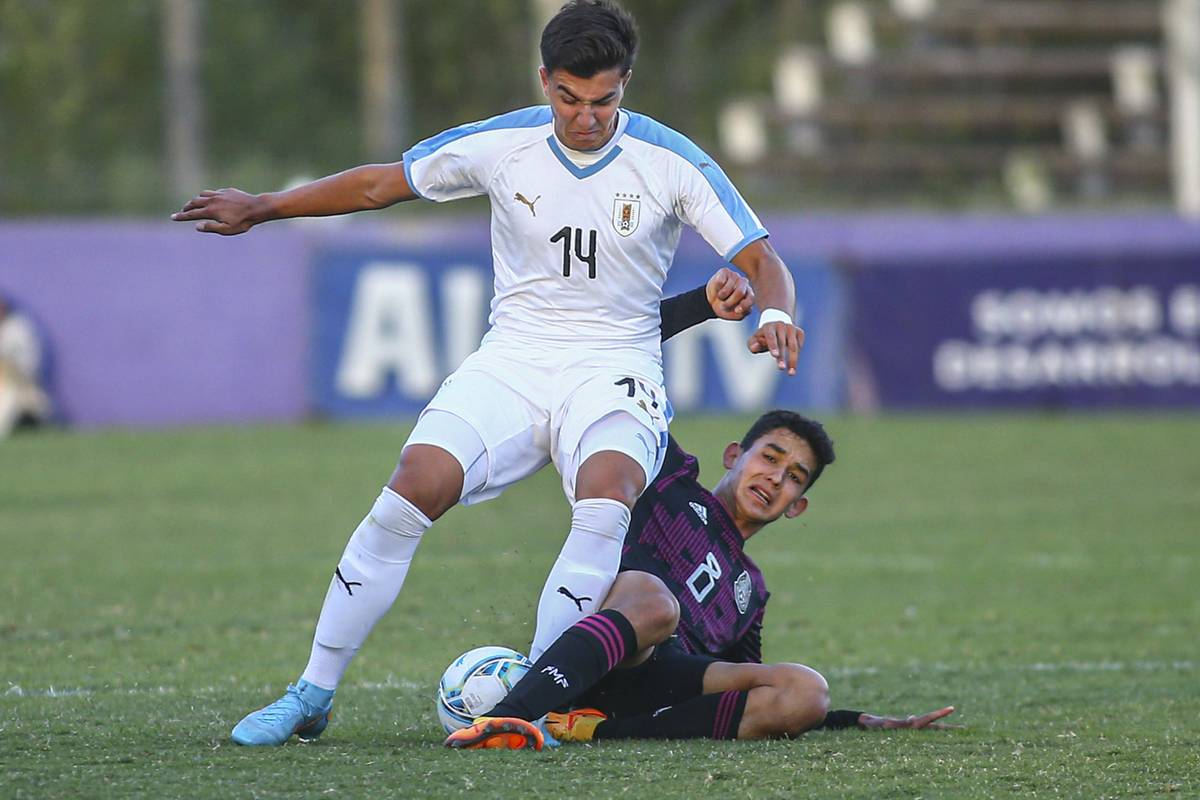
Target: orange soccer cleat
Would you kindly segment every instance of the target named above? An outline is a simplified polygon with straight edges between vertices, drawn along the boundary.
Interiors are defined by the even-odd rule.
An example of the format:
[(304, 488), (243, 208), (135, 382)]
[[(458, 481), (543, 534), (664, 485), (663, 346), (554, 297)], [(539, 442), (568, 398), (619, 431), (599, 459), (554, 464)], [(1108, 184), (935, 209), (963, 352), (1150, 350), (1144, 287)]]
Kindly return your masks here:
[(460, 749), (509, 749), (513, 750), (531, 747), (537, 751), (543, 750), (544, 738), (542, 733), (534, 724), (518, 718), (504, 717), (480, 717), (471, 725), (449, 735), (444, 742), (445, 746)]

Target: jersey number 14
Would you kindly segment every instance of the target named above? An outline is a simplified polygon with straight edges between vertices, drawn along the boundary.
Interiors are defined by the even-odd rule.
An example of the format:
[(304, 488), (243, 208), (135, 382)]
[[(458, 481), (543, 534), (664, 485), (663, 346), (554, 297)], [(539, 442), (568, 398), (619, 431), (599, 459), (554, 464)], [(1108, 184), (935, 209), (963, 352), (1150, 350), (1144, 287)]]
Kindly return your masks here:
[(562, 273), (564, 277), (569, 277), (571, 273), (572, 255), (572, 238), (574, 247), (574, 257), (588, 266), (588, 276), (591, 280), (596, 278), (597, 261), (596, 255), (597, 231), (593, 229), (588, 231), (588, 248), (586, 254), (583, 249), (584, 230), (565, 225), (548, 240), (553, 244), (561, 241), (562, 245), (563, 259)]

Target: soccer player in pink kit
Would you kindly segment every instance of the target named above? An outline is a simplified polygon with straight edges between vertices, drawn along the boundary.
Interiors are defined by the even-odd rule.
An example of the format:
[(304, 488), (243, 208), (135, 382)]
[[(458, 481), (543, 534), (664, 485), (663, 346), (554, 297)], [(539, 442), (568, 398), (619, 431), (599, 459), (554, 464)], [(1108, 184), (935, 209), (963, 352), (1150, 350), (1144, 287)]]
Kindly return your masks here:
[[(680, 738), (749, 739), (795, 735), (817, 727), (905, 728), (946, 727), (940, 720), (955, 710), (951, 707), (899, 720), (846, 709), (831, 710), (825, 678), (810, 667), (791, 663), (762, 664), (762, 627), (769, 594), (762, 573), (744, 549), (746, 541), (780, 518), (793, 518), (807, 510), (808, 490), (835, 457), (832, 442), (820, 423), (785, 409), (763, 414), (722, 456), (726, 473), (711, 492), (699, 482), (699, 463), (671, 438), (663, 469), (636, 503), (618, 578), (599, 612), (578, 622), (551, 645), (490, 716), (536, 719), (547, 713), (547, 730), (562, 742), (628, 738)], [(450, 747), (475, 738), (470, 727), (447, 738)], [(573, 704), (579, 710), (555, 712)]]
[[(252, 195), (233, 189), (201, 192), (172, 217), (204, 232), (237, 235), (266, 220), (377, 209), (419, 197), (438, 202), (486, 194), (490, 199), (494, 287), (489, 330), (479, 348), (444, 383), (421, 415), (385, 488), (348, 543), (326, 592), (308, 665), (282, 698), (240, 721), (231, 738), (242, 745), (279, 745), (295, 734), (311, 739), (326, 729), (335, 688), (369, 632), (396, 599), (422, 535), (453, 504), (482, 502), (552, 461), (572, 507), (571, 528), (540, 596), (533, 658), (576, 621), (596, 611), (616, 575), (631, 508), (664, 458), (671, 411), (662, 383), (659, 320), (661, 289), (685, 224), (694, 228), (723, 257), (748, 276), (762, 310), (756, 336), (782, 369), (793, 374), (804, 333), (791, 321), (796, 299), (790, 274), (766, 239), (768, 233), (716, 163), (684, 136), (645, 116), (620, 109), (638, 46), (634, 20), (611, 0), (571, 0), (542, 30), (540, 79), (549, 104), (511, 112), (443, 132), (412, 147), (398, 163), (360, 166), (284, 192)], [(534, 726), (514, 720), (512, 733), (531, 742), (541, 736)]]

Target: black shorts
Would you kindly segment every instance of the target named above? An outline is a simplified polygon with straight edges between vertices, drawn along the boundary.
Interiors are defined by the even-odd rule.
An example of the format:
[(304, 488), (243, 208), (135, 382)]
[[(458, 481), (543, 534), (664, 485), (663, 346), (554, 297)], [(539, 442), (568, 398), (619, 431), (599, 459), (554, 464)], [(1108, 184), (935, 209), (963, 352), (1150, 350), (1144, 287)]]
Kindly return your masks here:
[(677, 704), (702, 694), (703, 676), (709, 665), (719, 660), (710, 656), (689, 654), (679, 645), (676, 636), (658, 646), (648, 660), (633, 668), (613, 670), (574, 703), (575, 707), (595, 707), (613, 718), (646, 714)]

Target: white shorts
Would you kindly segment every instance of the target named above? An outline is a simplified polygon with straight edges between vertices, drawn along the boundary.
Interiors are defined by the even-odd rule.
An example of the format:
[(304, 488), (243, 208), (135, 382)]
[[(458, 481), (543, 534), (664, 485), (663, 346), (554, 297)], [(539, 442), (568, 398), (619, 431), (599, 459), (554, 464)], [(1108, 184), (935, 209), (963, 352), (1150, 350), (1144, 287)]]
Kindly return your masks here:
[(466, 472), (477, 463), (478, 453), (467, 452), (472, 437), (445, 431), (446, 415), (436, 413), (426, 420), (428, 410), (444, 411), (469, 425), (486, 451), (487, 467), (482, 482), (474, 479), (464, 484), (462, 503), (470, 504), (497, 497), (504, 489), (553, 462), (562, 476), (564, 492), (573, 503), (576, 473), (584, 460), (596, 452), (610, 450), (625, 453), (643, 466), (648, 483), (662, 465), (672, 411), (658, 377), (659, 367), (641, 356), (629, 364), (614, 363), (616, 358), (590, 358), (582, 361), (577, 351), (540, 351), (533, 357), (526, 351), (515, 354), (508, 348), (485, 344), (448, 377), (422, 414), (406, 444), (428, 444), (444, 448), (458, 459)]

